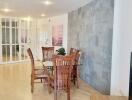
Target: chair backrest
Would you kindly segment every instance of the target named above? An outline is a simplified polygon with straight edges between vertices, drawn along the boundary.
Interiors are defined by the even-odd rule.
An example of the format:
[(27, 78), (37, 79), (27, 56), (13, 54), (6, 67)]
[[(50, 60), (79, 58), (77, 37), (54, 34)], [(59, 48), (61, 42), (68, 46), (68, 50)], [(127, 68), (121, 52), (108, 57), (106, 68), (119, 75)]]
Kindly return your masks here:
[(70, 53), (71, 55), (74, 51), (74, 48), (70, 48)]
[(51, 61), (53, 57), (54, 53), (54, 47), (42, 47), (43, 60), (44, 61)]
[(80, 59), (81, 51), (79, 49), (76, 53), (75, 61), (75, 65), (78, 65)]
[(32, 70), (32, 75), (34, 72), (35, 66), (34, 62), (34, 58), (32, 52), (30, 48), (29, 49), (28, 47), (27, 52), (30, 58), (31, 62)]
[(77, 65), (80, 57), (80, 50), (73, 48), (71, 48), (70, 51), (70, 55), (75, 55), (75, 60), (74, 58), (75, 62), (75, 65)]
[(73, 65), (74, 59), (73, 55), (68, 55), (66, 56), (54, 56), (53, 60), (54, 64), (55, 71), (54, 72), (54, 80), (55, 78), (54, 83), (55, 89), (60, 90), (64, 90), (68, 88), (70, 88), (71, 73), (71, 72)]
[(75, 48), (70, 48), (70, 54), (74, 53), (75, 52), (79, 52), (79, 50)]

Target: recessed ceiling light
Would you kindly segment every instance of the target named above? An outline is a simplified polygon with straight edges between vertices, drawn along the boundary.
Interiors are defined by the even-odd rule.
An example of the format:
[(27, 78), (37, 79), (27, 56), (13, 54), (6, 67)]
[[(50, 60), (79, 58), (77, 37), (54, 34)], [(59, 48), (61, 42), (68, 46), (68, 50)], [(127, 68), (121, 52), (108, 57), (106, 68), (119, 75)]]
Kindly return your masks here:
[(7, 8), (3, 8), (2, 10), (1, 8), (1, 11), (6, 12), (6, 13), (11, 11), (11, 10)]
[(47, 0), (42, 2), (44, 3), (42, 4), (49, 5), (53, 4), (54, 3), (48, 0)]
[(41, 14), (41, 17), (45, 17), (46, 15), (45, 14)]
[(26, 16), (28, 17), (24, 17), (23, 20), (30, 21), (32, 20), (32, 17), (30, 16)]

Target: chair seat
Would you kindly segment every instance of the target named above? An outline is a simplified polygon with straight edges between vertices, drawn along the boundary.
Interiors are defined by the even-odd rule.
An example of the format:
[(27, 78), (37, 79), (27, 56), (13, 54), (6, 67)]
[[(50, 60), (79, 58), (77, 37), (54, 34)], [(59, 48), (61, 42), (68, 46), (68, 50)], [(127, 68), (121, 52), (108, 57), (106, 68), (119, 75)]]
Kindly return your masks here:
[(42, 69), (35, 69), (35, 77), (42, 78), (48, 77), (48, 72), (46, 70)]
[(43, 65), (41, 61), (35, 60), (35, 68), (42, 69), (43, 67)]
[(47, 78), (49, 76), (47, 75), (35, 75), (35, 79), (43, 78)]
[(47, 69), (35, 69), (35, 74), (48, 74), (48, 73)]

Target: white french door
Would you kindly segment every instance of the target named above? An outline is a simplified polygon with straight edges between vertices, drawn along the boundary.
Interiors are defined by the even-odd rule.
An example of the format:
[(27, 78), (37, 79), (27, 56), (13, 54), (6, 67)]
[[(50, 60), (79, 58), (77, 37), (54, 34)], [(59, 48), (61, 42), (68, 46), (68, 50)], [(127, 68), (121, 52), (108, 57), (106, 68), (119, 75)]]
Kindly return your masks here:
[(4, 63), (18, 61), (22, 60), (26, 60), (27, 56), (26, 51), (27, 37), (28, 29), (27, 22), (25, 20), (21, 20), (12, 18), (13, 19), (9, 18), (1, 18), (0, 37), (0, 62)]

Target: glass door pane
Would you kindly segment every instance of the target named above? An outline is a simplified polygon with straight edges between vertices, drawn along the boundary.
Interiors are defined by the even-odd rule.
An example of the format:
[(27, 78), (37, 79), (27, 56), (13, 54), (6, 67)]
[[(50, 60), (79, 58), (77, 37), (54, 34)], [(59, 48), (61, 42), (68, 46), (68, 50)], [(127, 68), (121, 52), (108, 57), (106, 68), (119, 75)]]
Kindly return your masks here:
[(27, 59), (26, 47), (27, 43), (27, 38), (28, 28), (27, 23), (28, 25), (27, 21), (23, 20), (21, 20), (21, 40), (20, 38), (21, 42), (21, 47), (20, 45), (21, 49), (21, 59), (23, 60)]
[(10, 44), (10, 32), (9, 28), (6, 28), (6, 43), (9, 44)]
[(24, 49), (24, 45), (21, 45), (21, 59), (24, 60), (25, 56), (24, 58), (25, 53)]
[(2, 48), (2, 54), (3, 62), (11, 61), (10, 60), (10, 45), (3, 45)]
[(19, 43), (18, 39), (19, 39), (18, 32), (18, 28), (17, 24), (18, 26), (18, 21), (12, 20), (11, 24), (12, 26), (12, 60), (14, 61), (18, 61), (19, 59), (19, 52), (20, 54), (19, 49)]
[(19, 52), (17, 52), (17, 46), (16, 45), (12, 45), (12, 60), (14, 61), (18, 61), (19, 59)]
[(9, 44), (10, 42), (10, 32), (9, 28), (2, 27), (2, 44)]
[(4, 44), (2, 47), (2, 61), (5, 62), (7, 58), (6, 55), (6, 46)]
[(10, 61), (10, 45), (7, 45), (7, 62)]
[(18, 44), (19, 40), (18, 29), (17, 27), (15, 31), (16, 33), (16, 44)]
[(12, 28), (12, 44), (15, 44), (16, 35), (15, 32), (15, 28)]
[(5, 33), (5, 29), (6, 28), (2, 27), (2, 44), (5, 44), (6, 42), (6, 33), (5, 35), (6, 31)]
[(12, 60), (15, 61), (16, 50), (15, 49), (15, 45), (12, 45)]

